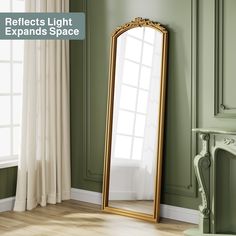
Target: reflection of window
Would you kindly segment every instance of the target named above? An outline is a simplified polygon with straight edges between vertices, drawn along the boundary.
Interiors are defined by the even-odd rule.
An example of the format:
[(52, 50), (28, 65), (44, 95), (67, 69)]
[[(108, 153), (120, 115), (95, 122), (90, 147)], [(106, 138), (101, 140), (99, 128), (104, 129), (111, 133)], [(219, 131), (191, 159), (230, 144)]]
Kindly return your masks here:
[(117, 125), (115, 130), (115, 147), (114, 154), (115, 158), (129, 159), (134, 160), (141, 160), (143, 151), (145, 131), (148, 107), (150, 84), (154, 52), (155, 31), (147, 27), (142, 27), (129, 30), (124, 38), (122, 53), (121, 52), (119, 61), (121, 62), (120, 72), (122, 76), (122, 81), (120, 85), (120, 92), (117, 117)]
[[(0, 124), (0, 162), (6, 162), (13, 161), (17, 160), (19, 153), (18, 149), (20, 140), (20, 128), (21, 110), (22, 90), (23, 68), (23, 40), (0, 40), (0, 69), (1, 73), (0, 78), (0, 105), (1, 109)], [(0, 2), (0, 12), (24, 12), (24, 0), (5, 0)]]

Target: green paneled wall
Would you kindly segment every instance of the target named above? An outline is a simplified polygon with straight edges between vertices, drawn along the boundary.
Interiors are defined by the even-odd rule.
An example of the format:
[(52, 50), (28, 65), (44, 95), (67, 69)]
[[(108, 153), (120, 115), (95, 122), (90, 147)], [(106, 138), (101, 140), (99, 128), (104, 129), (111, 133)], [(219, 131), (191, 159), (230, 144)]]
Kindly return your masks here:
[(14, 166), (13, 168), (10, 168), (0, 169), (0, 199), (1, 199), (13, 196), (15, 195), (16, 187), (16, 180), (17, 170)]
[(71, 0), (71, 11), (85, 11), (87, 18), (87, 36), (85, 42), (71, 42), (71, 116), (72, 138), (72, 187), (101, 192), (105, 127), (107, 94), (110, 36), (116, 27), (137, 17), (149, 18), (154, 21), (159, 21), (168, 28), (170, 34), (169, 51), (167, 111), (165, 133), (165, 146), (163, 191), (162, 202), (173, 205), (191, 208), (197, 208), (199, 201), (197, 194), (197, 188), (192, 166), (193, 157), (196, 152), (196, 142), (191, 134), (191, 128), (196, 126), (197, 119), (196, 115), (197, 103), (196, 97), (197, 89), (197, 27), (198, 23), (197, 12), (197, 0), (152, 0), (146, 1), (138, 0), (119, 0), (81, 1)]
[[(220, 5), (223, 0), (149, 0), (145, 1), (139, 0), (71, 0), (71, 11), (87, 11), (87, 37), (85, 41), (71, 41), (71, 151), (72, 173), (72, 187), (101, 192), (105, 126), (110, 37), (113, 30), (118, 26), (133, 19), (138, 16), (161, 22), (168, 28), (170, 39), (168, 70), (167, 108), (166, 117), (164, 167), (162, 195), (162, 203), (197, 209), (199, 202), (196, 183), (192, 167), (192, 160), (195, 152), (197, 143), (194, 136), (191, 136), (191, 127), (195, 126), (202, 127), (221, 127), (236, 128), (235, 113), (233, 109), (228, 112), (232, 114), (231, 119), (214, 116), (222, 91), (215, 86), (218, 80), (227, 83), (223, 91), (226, 101), (233, 105), (236, 99), (232, 91), (234, 80), (230, 76), (235, 73), (229, 71), (222, 77), (216, 77), (218, 68), (214, 56), (220, 51), (217, 43), (218, 35), (215, 31), (215, 19), (219, 18), (216, 13), (215, 6)], [(0, 169), (0, 199), (15, 195), (16, 168)], [(225, 58), (220, 65), (230, 71), (233, 65), (226, 63), (235, 53), (230, 48), (230, 33), (227, 29), (233, 27), (225, 27), (228, 45), (224, 44), (223, 54)], [(235, 4), (233, 0), (225, 0), (224, 14), (225, 18), (219, 20), (225, 24), (233, 19), (234, 15), (230, 14)], [(223, 114), (229, 111), (218, 111)]]
[[(214, 115), (215, 108), (219, 106), (220, 96), (226, 96), (224, 100), (231, 104), (235, 104), (236, 98), (232, 91), (235, 82), (232, 78), (231, 64), (227, 63), (235, 53), (231, 50), (230, 35), (234, 31), (228, 31), (235, 16), (232, 12), (236, 3), (231, 0), (177, 0), (149, 0), (145, 1), (139, 0), (103, 0), (95, 1), (71, 0), (71, 11), (85, 11), (87, 16), (87, 37), (85, 42), (71, 42), (71, 74), (71, 116), (72, 138), (72, 187), (95, 191), (101, 191), (106, 107), (109, 55), (110, 35), (115, 28), (139, 16), (160, 22), (168, 28), (170, 37), (169, 48), (167, 103), (165, 137), (164, 171), (162, 193), (162, 202), (167, 204), (196, 209), (200, 201), (197, 192), (197, 187), (192, 166), (193, 157), (197, 151), (198, 141), (191, 133), (191, 127), (223, 127), (236, 128), (235, 119), (221, 118)], [(220, 68), (227, 68), (223, 77), (218, 76), (217, 55), (221, 50), (218, 44), (218, 20), (223, 23), (225, 34), (228, 44), (223, 44), (222, 52), (225, 60), (221, 62)], [(221, 95), (223, 89), (217, 87), (217, 81), (224, 81), (219, 84), (227, 83)], [(225, 4), (223, 18), (219, 12), (217, 6), (221, 9), (221, 4)], [(231, 118), (235, 118), (235, 110), (222, 112), (223, 113), (232, 113)]]

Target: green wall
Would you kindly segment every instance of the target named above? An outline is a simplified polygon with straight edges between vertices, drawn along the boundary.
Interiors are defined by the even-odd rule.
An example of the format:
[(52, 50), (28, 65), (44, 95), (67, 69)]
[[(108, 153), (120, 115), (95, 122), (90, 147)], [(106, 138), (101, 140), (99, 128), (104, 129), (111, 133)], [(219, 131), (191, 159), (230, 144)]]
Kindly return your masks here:
[[(71, 11), (85, 11), (87, 18), (87, 36), (85, 42), (77, 41), (71, 42), (71, 108), (72, 154), (72, 187), (101, 192), (102, 184), (102, 177), (106, 108), (109, 56), (110, 36), (115, 28), (137, 17), (147, 18), (160, 22), (169, 29), (169, 50), (167, 99), (163, 175), (162, 202), (167, 204), (196, 209), (200, 201), (197, 191), (197, 185), (192, 166), (194, 156), (198, 149), (198, 138), (190, 132), (193, 127), (227, 127), (236, 128), (235, 115), (235, 110), (216, 112), (222, 95), (231, 104), (236, 101), (232, 86), (236, 87), (234, 80), (226, 73), (225, 77), (217, 76), (218, 69), (215, 57), (220, 47), (215, 41), (218, 37), (215, 27), (215, 17), (217, 21), (220, 16), (215, 16), (215, 7), (221, 4), (222, 0), (146, 0), (103, 0), (95, 1), (71, 0)], [(228, 45), (224, 45), (223, 51), (226, 63), (230, 59), (233, 54), (229, 49), (230, 39), (228, 30), (226, 33)], [(227, 0), (224, 12), (234, 8), (235, 1)], [(227, 86), (224, 86), (223, 95), (221, 87), (216, 87), (217, 81), (227, 81)], [(233, 13), (225, 19), (226, 25), (231, 24)], [(222, 63), (222, 67), (232, 70), (232, 65)], [(233, 27), (225, 27), (227, 30)]]
[(0, 169), (0, 199), (7, 198), (15, 195), (16, 187), (16, 181), (17, 171), (16, 167), (14, 167), (10, 168)]
[[(235, 8), (236, 1), (232, 0), (149, 0), (145, 1), (141, 0), (71, 0), (71, 11), (87, 11), (87, 39), (83, 41), (71, 41), (71, 139), (72, 171), (72, 187), (101, 192), (104, 144), (106, 106), (109, 56), (110, 36), (113, 30), (118, 26), (133, 19), (138, 16), (160, 22), (168, 28), (170, 38), (169, 49), (167, 101), (165, 136), (164, 168), (162, 194), (162, 203), (196, 209), (200, 201), (197, 192), (197, 186), (192, 167), (192, 161), (197, 149), (198, 143), (195, 136), (191, 136), (191, 128), (195, 126), (200, 127), (223, 127), (236, 128), (235, 93), (233, 89), (236, 85), (234, 77), (234, 66), (231, 62), (234, 55), (234, 41), (232, 36), (236, 36), (233, 25), (236, 17), (231, 11)], [(15, 195), (16, 168), (0, 169), (0, 199)], [(220, 11), (214, 9), (219, 5), (224, 14), (214, 14)], [(224, 110), (220, 107), (221, 102), (228, 108)], [(225, 40), (221, 40), (222, 31), (225, 35)], [(219, 23), (215, 29), (215, 18)], [(224, 30), (220, 29), (219, 25), (223, 25)], [(219, 60), (215, 59), (219, 53)], [(224, 7), (221, 6), (224, 1)]]
[(164, 169), (162, 202), (174, 205), (192, 208), (197, 208), (199, 202), (195, 177), (192, 168), (192, 161), (196, 151), (196, 142), (191, 134), (191, 128), (196, 126), (197, 102), (196, 98), (197, 62), (196, 52), (197, 44), (197, 1), (183, 0), (179, 1), (173, 0), (152, 0), (146, 1), (138, 0), (114, 0), (84, 1), (71, 1), (71, 11), (87, 11), (87, 37), (85, 42), (71, 42), (72, 51), (71, 82), (71, 114), (72, 136), (72, 187), (86, 189), (94, 191), (101, 191), (103, 162), (107, 92), (110, 37), (115, 28), (139, 16), (160, 22), (168, 28), (170, 37), (169, 45), (169, 54), (167, 104), (165, 135), (165, 142)]

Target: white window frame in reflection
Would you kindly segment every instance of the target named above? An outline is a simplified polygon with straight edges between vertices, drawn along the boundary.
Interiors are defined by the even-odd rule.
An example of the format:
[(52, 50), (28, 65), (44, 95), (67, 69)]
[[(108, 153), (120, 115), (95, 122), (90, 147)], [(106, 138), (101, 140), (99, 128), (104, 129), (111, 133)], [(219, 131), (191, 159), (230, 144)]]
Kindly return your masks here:
[[(132, 31), (127, 31), (129, 32), (121, 37), (125, 37), (124, 38), (120, 45), (121, 49), (119, 53), (119, 58), (117, 58), (117, 62), (121, 63), (117, 69), (119, 74), (118, 79), (123, 78), (124, 65), (126, 61), (137, 64), (139, 69), (138, 74), (138, 81), (137, 85), (130, 83), (126, 83), (126, 81), (119, 81), (118, 86), (116, 86), (116, 90), (117, 94), (116, 96), (117, 102), (114, 107), (118, 107), (117, 116), (116, 120), (114, 121), (113, 136), (114, 149), (113, 152), (113, 164), (118, 165), (122, 165), (125, 161), (125, 165), (138, 165), (142, 161), (144, 141), (146, 125), (146, 120), (144, 123), (144, 130), (141, 135), (137, 135), (137, 130), (135, 130), (136, 120), (139, 115), (147, 117), (147, 112), (148, 100), (150, 99), (150, 95), (148, 95), (146, 109), (137, 109), (142, 103), (138, 103), (139, 99), (139, 95), (142, 93), (148, 93), (150, 90), (152, 74), (149, 79), (148, 88), (146, 85), (146, 88), (142, 87), (141, 72), (142, 68), (150, 69), (152, 71), (154, 55), (157, 53), (153, 49), (153, 54), (151, 59), (151, 63), (149, 65), (145, 64), (145, 60), (143, 59), (145, 45), (149, 45), (155, 48), (155, 41), (157, 36), (153, 37), (153, 42), (145, 40), (145, 30), (149, 27), (142, 27), (142, 37), (140, 33), (138, 36), (132, 33)], [(122, 86), (129, 87), (132, 89), (137, 89), (135, 104), (135, 109), (126, 109), (122, 107), (118, 102), (122, 93)], [(117, 128), (119, 113), (124, 111), (134, 113), (134, 120), (133, 124), (132, 133), (128, 132), (121, 132), (123, 133), (118, 132)], [(127, 38), (133, 38), (141, 42), (141, 55), (139, 61), (135, 61), (127, 57), (126, 51), (126, 44), (123, 42), (126, 42)], [(126, 159), (124, 156), (120, 157), (115, 155), (116, 143), (116, 139), (117, 135), (126, 137), (130, 137), (132, 139), (131, 144), (131, 148), (130, 146), (131, 153), (127, 154)], [(140, 149), (141, 154), (138, 156), (141, 158), (134, 157), (134, 140), (143, 140), (142, 145)], [(126, 100), (131, 99), (127, 97)], [(134, 74), (137, 75), (136, 71)]]
[[(2, 131), (1, 139), (10, 139), (5, 141), (5, 146), (2, 142), (0, 145), (0, 153), (3, 155), (0, 155), (0, 168), (17, 165), (19, 154), (19, 150), (21, 122), (21, 109), (22, 95), (23, 63), (24, 43), (17, 44), (23, 41), (15, 40), (1, 40), (0, 44), (7, 42), (9, 43), (9, 48), (2, 48), (6, 50), (5, 55), (9, 55), (6, 57), (8, 58), (0, 59), (0, 63), (4, 64), (9, 65), (9, 69), (10, 79), (8, 87), (9, 87), (8, 91), (0, 91), (0, 98), (9, 98), (9, 104), (4, 104), (4, 107), (2, 107), (2, 113), (4, 110), (9, 111), (8, 120), (4, 123), (0, 124), (0, 132)], [(6, 0), (2, 1), (1, 0), (0, 9), (1, 12), (24, 12), (25, 0)], [(6, 78), (4, 73), (1, 73), (0, 86), (6, 83)], [(21, 81), (17, 81), (14, 79), (20, 79), (21, 76)], [(20, 72), (22, 74), (20, 77)]]

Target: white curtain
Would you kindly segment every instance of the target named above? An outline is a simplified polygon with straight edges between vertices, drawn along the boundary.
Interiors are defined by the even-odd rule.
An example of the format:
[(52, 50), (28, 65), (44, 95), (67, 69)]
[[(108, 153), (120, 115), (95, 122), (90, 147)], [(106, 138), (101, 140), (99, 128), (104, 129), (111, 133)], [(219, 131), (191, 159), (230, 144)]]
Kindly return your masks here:
[[(29, 40), (25, 41), (24, 60), (23, 106), (21, 145), (20, 158), (18, 168), (16, 199), (14, 209), (16, 211), (30, 210), (38, 205), (44, 206), (48, 203), (55, 204), (63, 200), (70, 199), (70, 190), (71, 186), (70, 179), (70, 149), (69, 86), (69, 42), (64, 40)], [(26, 0), (26, 12), (69, 12), (69, 0)]]

